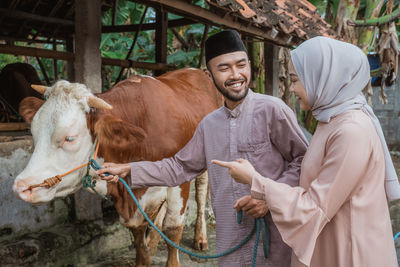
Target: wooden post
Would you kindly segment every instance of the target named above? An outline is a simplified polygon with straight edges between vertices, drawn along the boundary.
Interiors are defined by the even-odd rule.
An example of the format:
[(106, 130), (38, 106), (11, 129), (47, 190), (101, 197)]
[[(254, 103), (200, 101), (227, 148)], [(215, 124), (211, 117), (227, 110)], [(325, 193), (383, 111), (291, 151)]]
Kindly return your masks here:
[[(74, 62), (75, 76), (77, 82), (85, 84), (94, 93), (100, 93), (102, 88), (101, 69), (101, 55), (100, 51), (101, 31), (101, 0), (81, 0), (75, 2), (75, 58)], [(82, 221), (94, 220), (102, 218), (101, 199), (96, 194), (92, 194), (85, 190), (80, 190), (74, 194), (75, 206), (75, 212), (78, 219)]]
[[(53, 67), (54, 77), (54, 81), (55, 83), (58, 79), (58, 74), (57, 59), (53, 59)], [(57, 51), (57, 45), (55, 41), (53, 43), (53, 50), (56, 51)]]
[[(156, 32), (155, 36), (156, 46), (156, 63), (167, 63), (167, 51), (168, 31), (167, 33), (168, 27), (168, 13), (162, 10), (157, 9), (156, 14)], [(158, 70), (154, 72), (155, 76), (159, 76), (165, 72), (161, 71)]]
[(101, 1), (97, 0), (82, 0), (80, 1), (75, 1), (75, 60), (74, 64), (75, 74), (75, 78), (77, 82), (85, 84), (92, 92), (101, 93), (101, 54), (100, 50), (101, 32)]
[(253, 50), (254, 56), (253, 58), (255, 66), (253, 71), (255, 74), (254, 80), (258, 89), (260, 93), (265, 94), (265, 68), (264, 59), (265, 61), (264, 52), (264, 47), (262, 42), (258, 41), (259, 42), (253, 41)]
[[(75, 82), (74, 65), (72, 61), (67, 61), (67, 79), (71, 82)], [(74, 52), (74, 42), (73, 37), (68, 37), (66, 40), (66, 48), (67, 52), (75, 53)]]
[(210, 25), (205, 25), (203, 33), (203, 36), (201, 41), (200, 50), (201, 48), (200, 53), (198, 67), (199, 68), (201, 68), (202, 65), (205, 65), (205, 42), (208, 36), (209, 26)]
[(44, 67), (42, 61), (41, 63), (41, 59), (37, 56), (35, 57), (38, 63), (42, 73), (47, 85), (50, 85), (50, 80)]
[(116, 22), (117, 12), (118, 4), (118, 0), (113, 0), (112, 18), (112, 24), (113, 26), (116, 25), (117, 21)]
[(276, 96), (278, 96), (279, 84), (279, 66), (278, 51), (279, 51), (277, 46), (264, 42), (264, 53), (265, 75), (265, 94)]
[(242, 39), (244, 42), (248, 53), (248, 57), (250, 61), (251, 73), (251, 82), (249, 85), (250, 88), (253, 89), (254, 92), (259, 93), (258, 89), (256, 86), (255, 80), (254, 77), (255, 76), (254, 69), (254, 54), (253, 50), (254, 50), (253, 44), (248, 37), (246, 39), (243, 35)]

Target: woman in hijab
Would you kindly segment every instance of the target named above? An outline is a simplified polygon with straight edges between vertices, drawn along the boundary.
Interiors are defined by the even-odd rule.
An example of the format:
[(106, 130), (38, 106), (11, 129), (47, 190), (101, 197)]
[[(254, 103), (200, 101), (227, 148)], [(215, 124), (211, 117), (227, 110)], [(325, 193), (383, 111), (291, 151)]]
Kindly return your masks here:
[[(369, 266), (398, 267), (387, 201), (399, 198), (400, 193), (398, 181), (382, 131), (380, 124), (362, 93), (370, 78), (370, 67), (366, 56), (360, 49), (351, 44), (323, 37), (317, 37), (306, 41), (291, 52), (289, 71), (292, 82), (291, 90), (296, 95), (302, 109), (310, 110), (319, 122), (301, 166), (300, 187), (291, 187), (261, 176), (247, 160), (239, 159), (235, 162), (212, 161), (214, 163), (228, 168), (231, 175), (237, 182), (251, 185), (252, 198), (265, 200), (275, 223), (283, 239), (292, 249), (292, 266), (332, 267)], [(236, 203), (233, 208), (246, 210), (246, 203)]]

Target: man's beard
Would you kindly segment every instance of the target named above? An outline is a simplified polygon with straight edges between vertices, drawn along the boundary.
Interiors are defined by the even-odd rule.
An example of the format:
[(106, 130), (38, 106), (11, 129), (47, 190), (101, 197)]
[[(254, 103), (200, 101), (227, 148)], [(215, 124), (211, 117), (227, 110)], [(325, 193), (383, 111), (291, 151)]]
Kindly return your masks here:
[[(249, 89), (249, 88), (247, 85), (244, 91), (240, 94), (239, 95), (233, 94), (227, 90), (223, 88), (220, 88), (215, 82), (214, 76), (213, 79), (214, 84), (219, 92), (227, 99), (231, 101), (236, 102), (240, 101), (246, 97), (248, 93)], [(239, 80), (244, 81), (245, 84), (249, 84), (248, 83), (246, 79), (241, 79)], [(234, 81), (228, 80), (225, 84), (229, 82), (233, 82)]]

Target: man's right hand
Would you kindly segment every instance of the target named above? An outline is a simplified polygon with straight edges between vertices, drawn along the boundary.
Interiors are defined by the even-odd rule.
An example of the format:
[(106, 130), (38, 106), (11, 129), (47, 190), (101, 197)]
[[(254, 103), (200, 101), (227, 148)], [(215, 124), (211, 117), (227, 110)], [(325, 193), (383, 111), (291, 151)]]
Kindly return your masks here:
[[(130, 173), (130, 166), (128, 163), (124, 164), (120, 164), (110, 163), (107, 162), (101, 165), (102, 169), (97, 170), (96, 173), (98, 175), (102, 178), (101, 179), (105, 180), (109, 182), (114, 182), (114, 183), (118, 182), (119, 177), (123, 178), (127, 177)], [(109, 173), (109, 176), (106, 176), (105, 173)]]
[(265, 216), (268, 211), (268, 207), (265, 201), (252, 198), (251, 195), (247, 195), (237, 200), (234, 206), (234, 210), (235, 208), (238, 212), (242, 210), (247, 214), (253, 217), (253, 218), (257, 218)]

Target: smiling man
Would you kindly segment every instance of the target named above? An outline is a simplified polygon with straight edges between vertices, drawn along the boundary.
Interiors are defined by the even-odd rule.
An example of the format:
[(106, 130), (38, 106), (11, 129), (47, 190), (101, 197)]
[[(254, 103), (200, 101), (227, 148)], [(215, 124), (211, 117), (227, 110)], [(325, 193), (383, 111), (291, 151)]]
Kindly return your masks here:
[[(105, 163), (98, 173), (106, 180), (117, 181), (119, 175), (126, 178), (131, 187), (164, 186), (175, 186), (191, 180), (207, 169), (209, 178), (212, 207), (216, 218), (216, 231), (217, 253), (222, 252), (235, 246), (249, 234), (254, 224), (254, 218), (263, 217), (268, 221), (271, 234), (270, 255), (268, 259), (264, 259), (261, 241), (258, 249), (257, 266), (282, 267), (290, 266), (290, 258), (291, 252), (288, 246), (284, 244), (271, 218), (265, 201), (252, 199), (250, 195), (250, 186), (234, 182), (227, 169), (211, 164), (212, 159), (230, 161), (242, 158), (249, 160), (258, 172), (264, 176), (293, 186), (298, 185), (300, 166), (307, 147), (307, 142), (291, 109), (277, 98), (252, 92), (249, 88), (251, 72), (247, 51), (238, 33), (232, 30), (226, 30), (211, 36), (206, 42), (206, 50), (207, 74), (224, 97), (225, 105), (205, 117), (199, 124), (192, 139), (173, 157), (154, 162), (137, 162), (126, 164)], [(237, 251), (218, 259), (219, 265), (232, 267), (251, 266), (255, 236), (251, 240)], [(244, 210), (242, 224), (236, 224), (236, 210)], [(105, 171), (116, 176), (104, 177)]]

